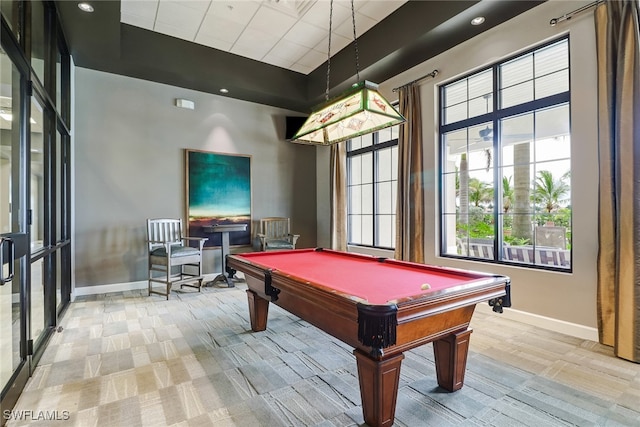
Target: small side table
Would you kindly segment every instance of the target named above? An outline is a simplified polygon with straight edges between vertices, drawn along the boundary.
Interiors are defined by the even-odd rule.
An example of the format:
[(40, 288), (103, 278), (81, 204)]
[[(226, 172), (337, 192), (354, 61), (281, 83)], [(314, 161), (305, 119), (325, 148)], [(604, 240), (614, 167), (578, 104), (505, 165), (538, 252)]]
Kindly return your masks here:
[(225, 281), (228, 287), (234, 287), (234, 279), (235, 270), (227, 269), (226, 260), (226, 256), (230, 253), (229, 232), (246, 231), (247, 227), (247, 224), (222, 224), (202, 228), (207, 233), (221, 233), (222, 241), (221, 247), (222, 265), (222, 272), (206, 285), (212, 285), (220, 281)]

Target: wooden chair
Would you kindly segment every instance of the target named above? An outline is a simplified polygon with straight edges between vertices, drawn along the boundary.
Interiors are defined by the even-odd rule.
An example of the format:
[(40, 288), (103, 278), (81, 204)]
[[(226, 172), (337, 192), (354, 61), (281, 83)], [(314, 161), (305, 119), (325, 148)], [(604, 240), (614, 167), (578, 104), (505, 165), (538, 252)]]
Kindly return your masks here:
[(261, 250), (266, 251), (272, 250), (295, 249), (296, 242), (300, 235), (292, 234), (290, 232), (290, 219), (282, 217), (268, 217), (260, 220), (260, 233), (258, 233), (261, 243)]
[[(193, 287), (201, 290), (203, 278), (202, 271), (202, 255), (204, 243), (207, 239), (196, 237), (183, 237), (182, 219), (147, 219), (147, 230), (149, 258), (149, 275), (148, 280), (149, 296), (153, 293), (164, 295), (168, 299), (173, 284), (180, 284), (181, 288), (185, 286)], [(166, 293), (153, 289), (152, 282), (163, 283), (166, 287)], [(153, 271), (162, 272), (161, 276), (154, 276)]]

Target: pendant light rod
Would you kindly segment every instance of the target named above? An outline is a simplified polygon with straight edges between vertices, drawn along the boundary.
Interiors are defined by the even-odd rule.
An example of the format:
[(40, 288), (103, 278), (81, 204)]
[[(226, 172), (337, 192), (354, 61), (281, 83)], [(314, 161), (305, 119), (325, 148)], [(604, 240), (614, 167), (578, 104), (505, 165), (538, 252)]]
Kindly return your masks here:
[(325, 101), (329, 101), (330, 79), (330, 73), (331, 51), (331, 44), (332, 22), (333, 4), (333, 0), (330, 0), (329, 26), (328, 50), (327, 71), (327, 81), (325, 95)]
[(353, 34), (355, 49), (356, 74), (357, 80), (356, 78), (356, 83), (360, 82), (359, 69), (359, 55), (357, 38), (356, 33), (355, 13), (354, 4), (354, 0), (351, 0), (352, 21), (353, 33)]

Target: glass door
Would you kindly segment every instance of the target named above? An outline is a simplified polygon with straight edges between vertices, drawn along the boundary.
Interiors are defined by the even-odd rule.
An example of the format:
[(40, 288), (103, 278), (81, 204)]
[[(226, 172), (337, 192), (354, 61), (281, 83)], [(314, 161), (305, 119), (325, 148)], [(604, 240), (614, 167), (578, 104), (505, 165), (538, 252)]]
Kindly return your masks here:
[(0, 265), (0, 345), (2, 352), (0, 359), (0, 385), (2, 389), (2, 411), (13, 406), (29, 375), (28, 356), (30, 352), (27, 336), (28, 317), (25, 308), (27, 304), (28, 264), (29, 244), (26, 225), (27, 220), (26, 181), (26, 127), (21, 119), (28, 107), (22, 97), (26, 83), (18, 69), (3, 49), (0, 47)]

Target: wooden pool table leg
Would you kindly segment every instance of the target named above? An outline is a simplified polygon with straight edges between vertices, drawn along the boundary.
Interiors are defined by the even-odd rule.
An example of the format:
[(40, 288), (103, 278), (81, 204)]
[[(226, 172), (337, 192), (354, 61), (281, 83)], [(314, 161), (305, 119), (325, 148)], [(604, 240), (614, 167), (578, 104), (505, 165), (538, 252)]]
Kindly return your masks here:
[(247, 288), (247, 293), (249, 308), (251, 327), (254, 332), (262, 331), (266, 330), (269, 304), (269, 301), (262, 298), (253, 291)]
[(374, 360), (366, 353), (356, 348), (354, 352), (356, 357), (363, 410), (364, 420), (370, 427), (391, 426), (394, 420), (401, 365), (405, 355), (401, 354), (382, 360)]
[(448, 336), (433, 342), (437, 379), (439, 386), (451, 392), (458, 390), (463, 386), (470, 336), (472, 329), (467, 330), (452, 334)]

